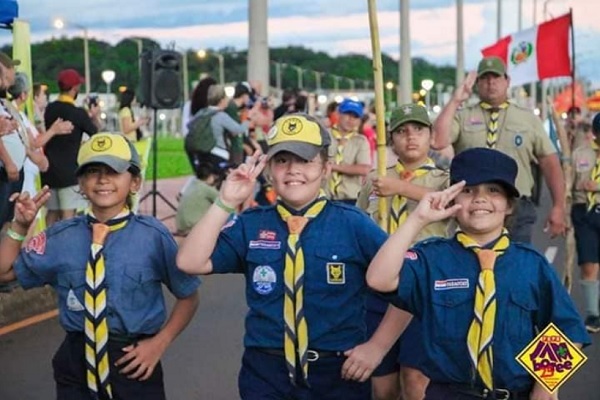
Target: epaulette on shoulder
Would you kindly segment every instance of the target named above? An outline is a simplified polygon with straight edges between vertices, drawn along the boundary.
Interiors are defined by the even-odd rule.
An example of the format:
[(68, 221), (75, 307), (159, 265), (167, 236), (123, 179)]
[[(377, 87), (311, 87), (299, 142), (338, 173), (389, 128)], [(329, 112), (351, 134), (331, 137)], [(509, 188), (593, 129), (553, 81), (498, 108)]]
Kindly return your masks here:
[(249, 208), (243, 211), (240, 215), (248, 214), (252, 214), (253, 215), (257, 213), (260, 213), (273, 210), (276, 206), (277, 205), (272, 204), (270, 205), (261, 205)]
[(84, 216), (78, 216), (76, 217), (59, 221), (55, 223), (50, 227), (45, 230), (46, 237), (49, 237), (58, 234), (67, 229), (83, 223), (85, 223)]
[(438, 245), (448, 242), (448, 238), (442, 237), (434, 236), (432, 237), (426, 238), (420, 241), (419, 241), (412, 246), (413, 248), (417, 249), (421, 248), (425, 246)]
[(520, 249), (535, 253), (541, 257), (545, 257), (540, 251), (531, 244), (523, 242), (521, 242), (511, 241), (511, 245), (512, 245)]
[(169, 231), (164, 224), (162, 224), (157, 218), (147, 215), (143, 215), (137, 214), (132, 217), (135, 221), (140, 223), (151, 228), (155, 229), (161, 233), (170, 235)]

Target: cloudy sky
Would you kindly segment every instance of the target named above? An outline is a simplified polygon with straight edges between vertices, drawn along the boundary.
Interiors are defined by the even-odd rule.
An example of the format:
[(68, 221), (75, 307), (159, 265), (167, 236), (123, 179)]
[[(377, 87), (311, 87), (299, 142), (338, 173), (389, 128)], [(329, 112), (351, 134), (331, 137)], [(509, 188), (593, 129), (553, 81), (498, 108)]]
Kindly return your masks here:
[[(232, 47), (245, 50), (248, 43), (248, 0), (46, 0), (19, 0), (20, 17), (31, 22), (33, 42), (49, 39), (53, 36), (79, 36), (82, 32), (72, 24), (87, 26), (92, 37), (114, 43), (127, 36), (139, 36), (150, 37), (165, 45), (172, 42), (181, 47), (194, 49)], [(332, 54), (359, 53), (370, 55), (371, 51), (366, 0), (270, 0), (268, 7), (269, 19), (268, 26), (270, 47), (300, 45)], [(454, 0), (412, 0), (411, 5), (410, 30), (412, 55), (423, 57), (436, 64), (454, 64), (456, 48), (456, 17)], [(600, 0), (537, 0), (537, 19), (542, 22), (544, 4), (549, 18), (561, 15), (573, 8), (575, 24), (577, 72), (600, 86), (600, 68), (595, 67), (600, 61), (600, 49), (596, 45), (600, 32), (597, 17), (600, 13)], [(464, 0), (464, 27), (466, 64), (467, 68), (475, 67), (480, 55), (479, 50), (496, 41), (496, 0)], [(377, 5), (382, 51), (397, 59), (399, 52), (399, 0), (378, 0)], [(503, 21), (502, 28), (503, 36), (517, 31), (518, 0), (502, 0)], [(523, 0), (523, 28), (533, 25), (534, 0)], [(52, 19), (61, 16), (67, 23), (66, 29), (59, 33), (52, 26)], [(1, 32), (0, 40), (11, 40), (7, 32)]]

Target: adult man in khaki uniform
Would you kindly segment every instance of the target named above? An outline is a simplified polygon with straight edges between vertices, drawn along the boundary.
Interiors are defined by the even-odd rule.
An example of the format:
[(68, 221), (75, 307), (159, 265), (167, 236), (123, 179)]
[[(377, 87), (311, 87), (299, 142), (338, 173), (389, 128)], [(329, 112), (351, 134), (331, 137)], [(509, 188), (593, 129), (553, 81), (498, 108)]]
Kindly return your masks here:
[(332, 172), (328, 184), (328, 193), (331, 199), (345, 202), (351, 205), (355, 205), (364, 178), (369, 172), (371, 168), (370, 150), (368, 142), (364, 135), (358, 131), (363, 112), (363, 106), (360, 102), (350, 99), (344, 99), (338, 108), (339, 114), (339, 123), (331, 129), (332, 142), (329, 148), (330, 159), (332, 163)]
[[(531, 199), (534, 178), (531, 163), (537, 163), (541, 169), (551, 194), (553, 205), (548, 217), (546, 227), (552, 236), (564, 233), (565, 193), (563, 174), (555, 148), (544, 130), (540, 120), (530, 111), (508, 101), (507, 92), (510, 82), (503, 61), (496, 57), (483, 58), (479, 64), (477, 73), (471, 72), (461, 86), (457, 88), (451, 100), (444, 108), (434, 124), (433, 149), (441, 149), (453, 143), (456, 154), (464, 150), (475, 147), (486, 147), (496, 149), (513, 157), (519, 166), (516, 186), (521, 195), (510, 231), (514, 241), (531, 242), (532, 228), (536, 218), (536, 211)], [(475, 83), (481, 102), (458, 110), (462, 103), (470, 97)]]

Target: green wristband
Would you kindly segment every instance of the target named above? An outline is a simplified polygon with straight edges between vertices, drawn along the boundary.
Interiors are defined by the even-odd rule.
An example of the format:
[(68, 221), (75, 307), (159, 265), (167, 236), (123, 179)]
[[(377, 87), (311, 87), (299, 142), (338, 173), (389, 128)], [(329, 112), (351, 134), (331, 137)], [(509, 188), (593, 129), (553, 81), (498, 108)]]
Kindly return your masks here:
[(234, 214), (236, 213), (236, 209), (227, 205), (224, 203), (223, 202), (220, 197), (217, 197), (217, 198), (214, 204), (218, 207), (223, 210), (229, 214)]
[(18, 233), (10, 228), (7, 229), (6, 235), (12, 239), (19, 242), (23, 242), (26, 238), (26, 236)]

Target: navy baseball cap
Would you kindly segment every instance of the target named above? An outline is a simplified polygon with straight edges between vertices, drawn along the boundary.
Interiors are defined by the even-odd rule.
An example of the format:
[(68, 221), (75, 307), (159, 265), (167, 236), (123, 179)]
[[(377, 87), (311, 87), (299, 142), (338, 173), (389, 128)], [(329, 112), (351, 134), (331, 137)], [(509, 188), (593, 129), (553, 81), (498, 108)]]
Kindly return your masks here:
[(484, 183), (499, 183), (506, 189), (509, 196), (514, 197), (519, 197), (519, 192), (515, 186), (515, 182), (518, 171), (518, 167), (516, 161), (511, 157), (499, 151), (485, 148), (473, 148), (464, 151), (455, 156), (450, 167), (450, 175), (451, 185), (464, 180), (467, 186), (475, 186)]
[(338, 112), (342, 114), (350, 113), (355, 115), (356, 117), (361, 118), (363, 117), (363, 108), (364, 108), (363, 104), (355, 100), (349, 98), (345, 98), (338, 107)]
[(596, 136), (600, 135), (600, 113), (599, 113), (595, 115), (592, 122), (592, 130), (595, 136), (596, 134)]

